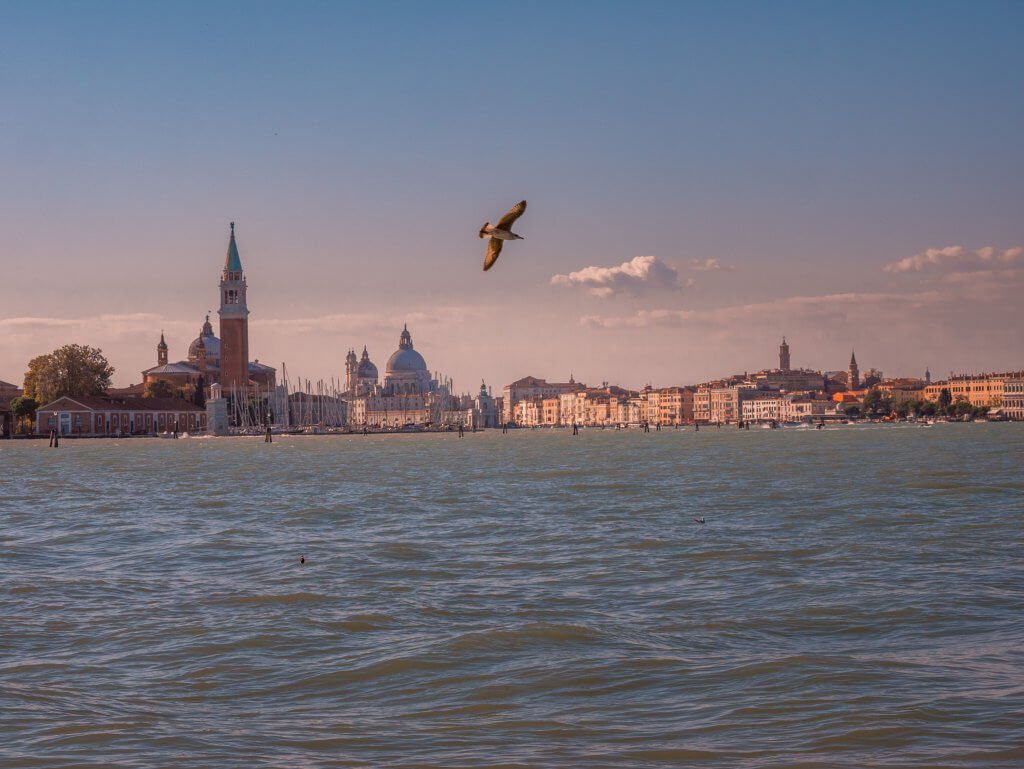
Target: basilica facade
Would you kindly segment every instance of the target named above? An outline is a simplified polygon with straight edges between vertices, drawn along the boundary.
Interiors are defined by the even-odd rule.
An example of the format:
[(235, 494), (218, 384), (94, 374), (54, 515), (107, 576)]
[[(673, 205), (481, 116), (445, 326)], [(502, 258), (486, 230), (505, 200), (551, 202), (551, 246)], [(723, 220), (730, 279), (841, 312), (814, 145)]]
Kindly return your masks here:
[(349, 350), (345, 362), (345, 385), (349, 425), (361, 427), (400, 428), (407, 426), (426, 426), (443, 424), (467, 423), (461, 399), (451, 394), (450, 382), (440, 382), (431, 375), (423, 357), (414, 347), (411, 335), (406, 325), (400, 335), (398, 349), (390, 356), (386, 364), (383, 383), (379, 382), (379, 371), (364, 346), (361, 357), (357, 358), (354, 350)]
[(219, 317), (220, 337), (216, 336), (208, 313), (197, 337), (189, 344), (187, 360), (169, 362), (169, 348), (162, 332), (157, 348), (157, 365), (142, 371), (143, 384), (164, 380), (176, 388), (188, 391), (200, 387), (207, 391), (211, 384), (220, 384), (226, 396), (234, 392), (268, 392), (276, 386), (276, 369), (249, 359), (247, 284), (243, 271), (232, 221), (229, 242), (219, 285), (220, 301)]

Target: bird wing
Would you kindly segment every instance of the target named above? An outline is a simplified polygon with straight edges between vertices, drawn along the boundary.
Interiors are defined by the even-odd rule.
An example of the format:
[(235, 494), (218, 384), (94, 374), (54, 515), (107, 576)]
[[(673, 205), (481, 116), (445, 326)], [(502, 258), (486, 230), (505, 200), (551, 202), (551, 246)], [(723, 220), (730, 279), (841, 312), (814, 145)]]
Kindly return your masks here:
[(501, 219), (497, 224), (497, 228), (502, 230), (509, 231), (514, 223), (524, 212), (527, 206), (527, 201), (523, 200), (511, 208)]
[(503, 241), (500, 239), (491, 237), (489, 240), (487, 251), (483, 266), (484, 272), (490, 269), (496, 261), (502, 249)]

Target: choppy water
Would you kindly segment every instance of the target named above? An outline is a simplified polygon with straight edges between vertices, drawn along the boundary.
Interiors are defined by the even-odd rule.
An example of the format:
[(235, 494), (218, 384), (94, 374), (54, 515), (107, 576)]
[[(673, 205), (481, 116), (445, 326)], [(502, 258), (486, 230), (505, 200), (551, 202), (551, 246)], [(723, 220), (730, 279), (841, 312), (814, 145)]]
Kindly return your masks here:
[(67, 441), (55, 452), (41, 442), (0, 442), (0, 766), (184, 767), (511, 766), (987, 767), (1024, 765), (1024, 424), (768, 431), (556, 432), (281, 438), (268, 447), (259, 439)]

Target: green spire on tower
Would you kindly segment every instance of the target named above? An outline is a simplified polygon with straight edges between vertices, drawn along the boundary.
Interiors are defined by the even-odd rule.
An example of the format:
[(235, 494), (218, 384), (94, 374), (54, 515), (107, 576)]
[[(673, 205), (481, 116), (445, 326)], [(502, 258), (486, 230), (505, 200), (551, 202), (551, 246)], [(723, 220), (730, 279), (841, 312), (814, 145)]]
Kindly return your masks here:
[(235, 223), (231, 221), (230, 226), (231, 230), (229, 243), (226, 255), (224, 270), (227, 272), (241, 272), (242, 270), (239, 253), (236, 244), (234, 231)]

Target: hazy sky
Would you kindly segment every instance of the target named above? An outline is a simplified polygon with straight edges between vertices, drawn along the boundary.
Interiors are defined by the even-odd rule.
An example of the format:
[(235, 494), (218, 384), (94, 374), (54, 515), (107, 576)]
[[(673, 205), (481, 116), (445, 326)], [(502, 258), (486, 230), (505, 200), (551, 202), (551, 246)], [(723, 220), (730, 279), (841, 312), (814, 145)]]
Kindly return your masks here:
[[(381, 373), (405, 321), (427, 362), (470, 391), (484, 378), (496, 387), (523, 375), (632, 386), (680, 384), (776, 364), (777, 344), (786, 334), (795, 366), (841, 369), (855, 346), (860, 366), (907, 374), (1024, 367), (1021, 301), (1024, 278), (1024, 60), (1021, 55), (1024, 3), (646, 3), (640, 2), (398, 3), (49, 3), (5, 3), (0, 26), (0, 379), (20, 383), (29, 358), (71, 341), (101, 346), (116, 367), (115, 384), (139, 382), (163, 328), (174, 360), (184, 358), (207, 310), (217, 308), (217, 283), (232, 219), (249, 285), (251, 355), (309, 379), (342, 375), (345, 350), (366, 344)], [(495, 268), (484, 274), (478, 229), (525, 196), (530, 206), (517, 228), (527, 240), (507, 245)]]

